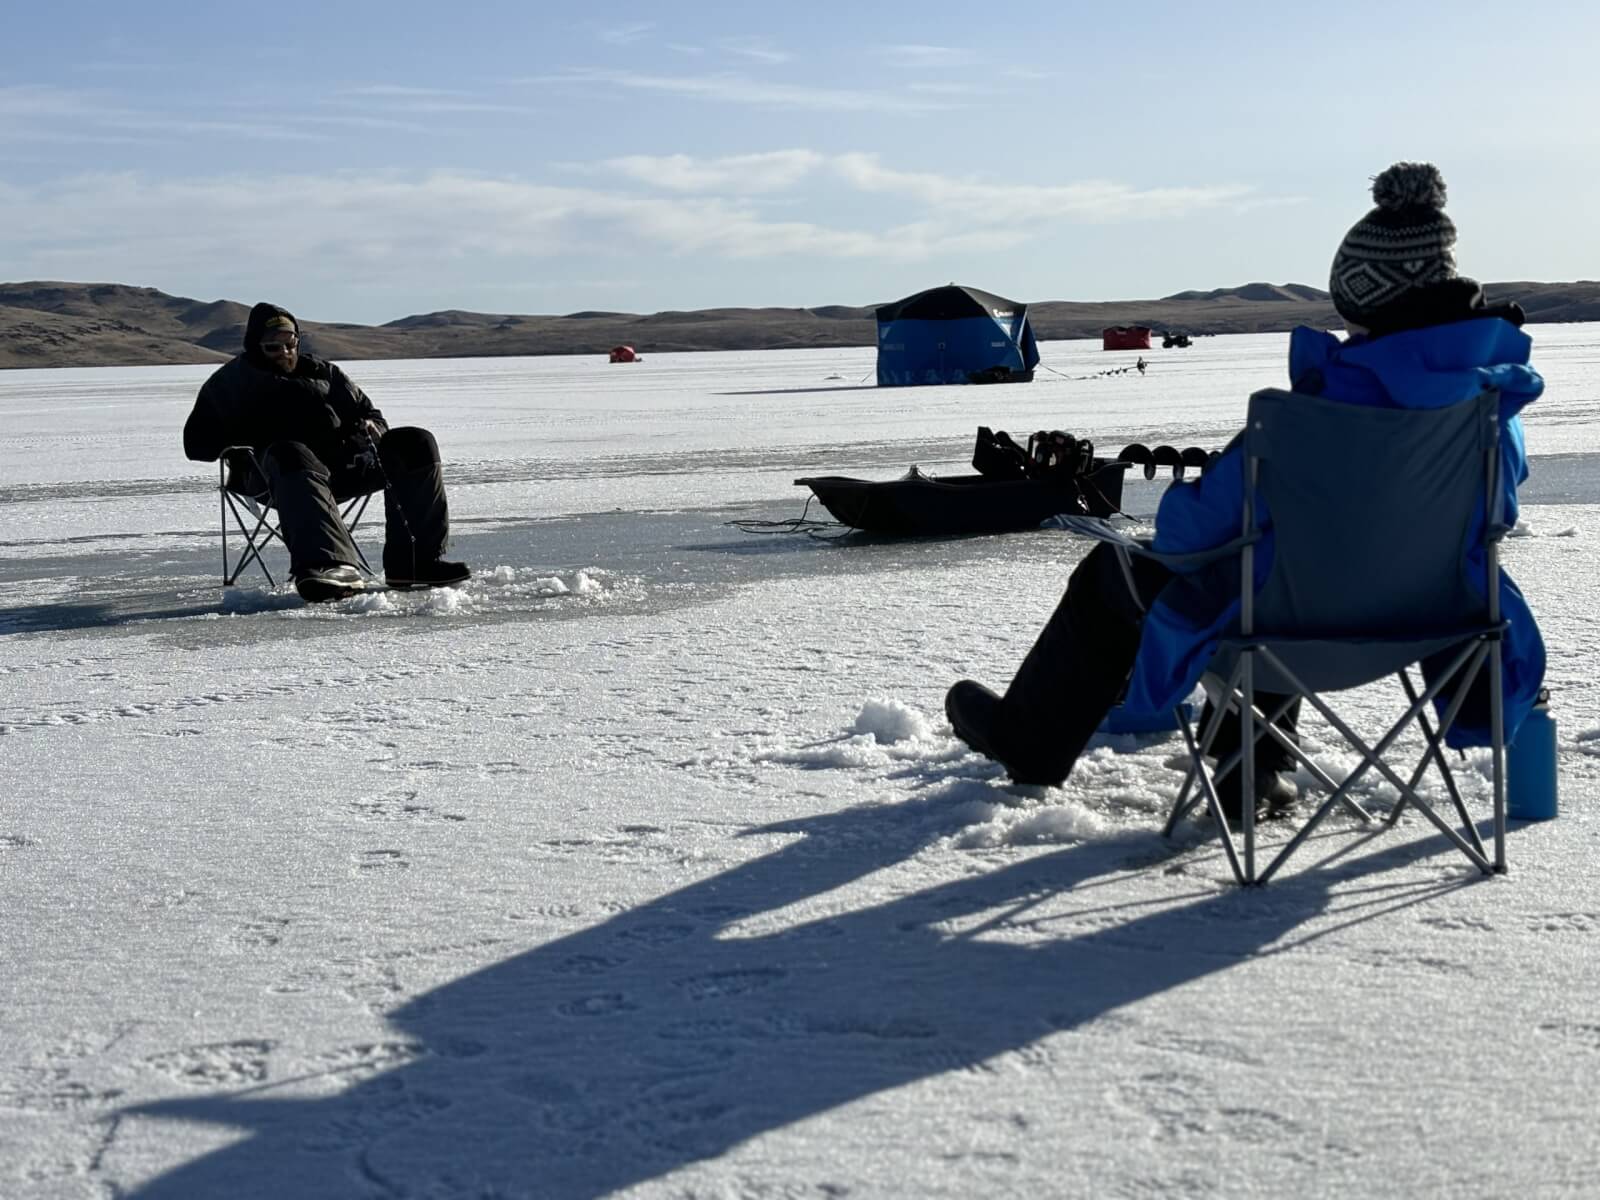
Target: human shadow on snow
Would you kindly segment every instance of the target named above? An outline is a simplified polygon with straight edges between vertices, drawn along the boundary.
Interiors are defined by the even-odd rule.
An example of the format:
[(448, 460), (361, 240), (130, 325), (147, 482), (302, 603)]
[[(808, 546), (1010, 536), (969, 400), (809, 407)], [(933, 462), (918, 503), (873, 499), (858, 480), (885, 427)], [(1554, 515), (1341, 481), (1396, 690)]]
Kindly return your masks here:
[[(220, 610), (217, 603), (184, 603), (176, 596), (154, 596), (145, 595), (105, 601), (69, 601), (22, 605), (0, 608), (0, 636), (17, 633), (52, 632), (69, 632), (87, 629), (110, 628), (144, 622), (185, 619), (215, 614)], [(304, 603), (295, 598), (295, 605)]]
[[(830, 916), (785, 918), (776, 911), (827, 894), (910, 857), (958, 825), (950, 798), (924, 797), (894, 806), (864, 806), (757, 830), (795, 837), (780, 849), (423, 994), (389, 1015), (397, 1034), (418, 1056), (328, 1097), (273, 1099), (272, 1084), (227, 1095), (157, 1102), (121, 1114), (213, 1123), (246, 1131), (242, 1140), (183, 1165), (130, 1194), (144, 1200), (221, 1196), (342, 1200), (354, 1194), (442, 1194), (582, 1200), (651, 1180), (853, 1101), (983, 1062), (1249, 960), (1327, 908), (1331, 883), (1412, 860), (1406, 845), (1249, 891), (1208, 882), (1162, 906), (1104, 907), (1100, 886), (1167, 843), (1155, 835), (1076, 845)], [(1026, 940), (987, 936), (1010, 917), (1033, 920), (1043, 899), (1060, 934), (1030, 924)], [(1076, 928), (1061, 903), (1095, 914)], [(1229, 1023), (1249, 1029), (1252, 1014), (1237, 1011)], [(1065, 1091), (1062, 1106), (1095, 1102)]]

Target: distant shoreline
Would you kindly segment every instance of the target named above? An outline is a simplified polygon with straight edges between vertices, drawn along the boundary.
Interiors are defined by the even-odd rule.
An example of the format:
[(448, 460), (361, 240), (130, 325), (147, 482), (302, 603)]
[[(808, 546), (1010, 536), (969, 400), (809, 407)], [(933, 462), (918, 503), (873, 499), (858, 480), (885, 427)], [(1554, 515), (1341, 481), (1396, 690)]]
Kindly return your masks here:
[[(489, 314), (454, 310), (411, 316), (377, 326), (319, 322), (302, 315), (307, 343), (316, 353), (339, 361), (606, 354), (614, 345), (630, 345), (641, 355), (670, 352), (865, 347), (876, 343), (874, 306), (829, 305), (810, 308), (726, 308), (641, 314), (590, 311), (561, 315)], [(33, 281), (0, 284), (0, 369), (219, 363), (239, 352), (248, 305), (234, 300), (202, 301), (129, 285)], [(1324, 291), (1304, 285), (1255, 283), (1207, 292), (1190, 291), (1151, 301), (1029, 302), (1029, 320), (1038, 341), (1094, 337), (1106, 326), (1136, 324), (1193, 336), (1286, 331), (1300, 324), (1336, 329), (1341, 323)], [(1537, 324), (1600, 320), (1600, 282), (1543, 283), (1526, 281), (1486, 284), (1493, 301), (1518, 301)]]

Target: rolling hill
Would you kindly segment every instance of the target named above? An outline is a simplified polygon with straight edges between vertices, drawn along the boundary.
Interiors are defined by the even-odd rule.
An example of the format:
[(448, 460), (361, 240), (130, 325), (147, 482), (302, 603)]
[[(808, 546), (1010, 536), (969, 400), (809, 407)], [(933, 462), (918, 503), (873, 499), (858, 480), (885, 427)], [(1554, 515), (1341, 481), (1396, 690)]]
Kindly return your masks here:
[[(605, 353), (613, 344), (632, 344), (642, 355), (657, 352), (872, 345), (875, 337), (874, 306), (826, 305), (812, 308), (721, 308), (641, 314), (591, 310), (562, 315), (497, 314), (450, 310), (408, 316), (377, 326), (303, 320), (308, 344), (317, 354), (339, 360)], [(202, 301), (126, 284), (36, 282), (0, 283), (0, 368), (129, 365), (221, 362), (239, 350), (248, 305), (232, 300)], [(1137, 324), (1193, 334), (1278, 331), (1302, 324), (1336, 327), (1339, 323), (1326, 293), (1308, 285), (1255, 283), (1230, 288), (1180, 292), (1155, 301), (1030, 301), (1030, 318), (1039, 340), (1093, 336), (1108, 325)], [(1518, 300), (1535, 322), (1600, 321), (1600, 282), (1545, 283), (1521, 281), (1486, 285), (1494, 300)]]

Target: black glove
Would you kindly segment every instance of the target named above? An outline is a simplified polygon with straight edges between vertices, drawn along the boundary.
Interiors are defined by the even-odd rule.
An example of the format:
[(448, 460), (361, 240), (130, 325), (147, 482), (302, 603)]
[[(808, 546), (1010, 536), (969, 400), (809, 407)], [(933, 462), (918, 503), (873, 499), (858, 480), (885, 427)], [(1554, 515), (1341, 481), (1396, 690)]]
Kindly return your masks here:
[(378, 460), (375, 443), (368, 439), (348, 443), (350, 453), (349, 466), (354, 469), (365, 470), (371, 470), (377, 468)]

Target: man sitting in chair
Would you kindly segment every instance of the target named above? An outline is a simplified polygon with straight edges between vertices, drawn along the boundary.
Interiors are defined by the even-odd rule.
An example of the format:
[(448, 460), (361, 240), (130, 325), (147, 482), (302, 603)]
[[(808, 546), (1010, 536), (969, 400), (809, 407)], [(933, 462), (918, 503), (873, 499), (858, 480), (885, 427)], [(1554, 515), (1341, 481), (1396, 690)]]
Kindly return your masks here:
[(383, 561), (387, 584), (399, 588), (447, 586), (465, 581), (471, 573), (463, 563), (442, 560), (448, 534), (448, 511), (436, 441), (425, 428), (391, 428), (361, 389), (334, 364), (301, 352), (296, 318), (278, 306), (258, 302), (248, 314), (243, 352), (216, 370), (203, 385), (184, 429), (184, 453), (194, 461), (214, 461), (230, 446), (250, 446), (267, 478), (241, 482), (245, 491), (268, 487), (290, 557), (290, 571), (300, 595), (310, 602), (336, 600), (365, 590), (366, 578), (356, 565), (361, 560), (335, 500), (385, 491), (386, 534)]
[[(1508, 527), (1517, 520), (1516, 487), (1528, 474), (1518, 411), (1541, 394), (1544, 382), (1528, 364), (1531, 341), (1520, 329), (1524, 315), (1516, 304), (1488, 307), (1478, 283), (1457, 275), (1454, 258), (1455, 227), (1444, 211), (1445, 183), (1433, 164), (1396, 163), (1372, 181), (1376, 206), (1349, 231), (1333, 259), (1330, 284), (1333, 303), (1350, 328), (1348, 339), (1302, 326), (1291, 335), (1289, 371), (1293, 391), (1353, 404), (1397, 408), (1440, 408), (1496, 388), (1500, 395), (1500, 477)], [(1238, 620), (1240, 570), (1237, 557), (1184, 575), (1136, 554), (1132, 566), (1134, 597), (1112, 546), (1098, 543), (1072, 573), (1065, 595), (1002, 697), (968, 679), (949, 689), (945, 709), (956, 734), (976, 751), (999, 762), (1018, 783), (1059, 785), (1120, 694), (1138, 711), (1167, 711), (1189, 694), (1205, 669), (1219, 635)], [(1244, 491), (1243, 456), (1237, 439), (1195, 482), (1176, 482), (1162, 495), (1152, 549), (1174, 555), (1212, 549), (1238, 536)], [(1545, 666), (1544, 648), (1531, 611), (1510, 577), (1502, 572), (1500, 605), (1509, 626), (1503, 645), (1505, 735), (1510, 740), (1537, 698)], [(1288, 753), (1269, 737), (1256, 742), (1254, 803), (1258, 812), (1288, 805), (1295, 797)], [(1487, 673), (1481, 674), (1448, 736), (1451, 746), (1488, 744)], [(1242, 773), (1237, 767), (1216, 780), (1226, 816), (1243, 816)], [(1236, 713), (1211, 746), (1218, 761), (1240, 749)], [(1265, 583), (1271, 564), (1270, 527), (1256, 556), (1256, 587)], [(1257, 691), (1259, 708), (1271, 712), (1284, 698)], [(1278, 724), (1292, 738), (1297, 711), (1291, 708)], [(1360, 464), (1352, 464), (1351, 488), (1360, 487)]]

